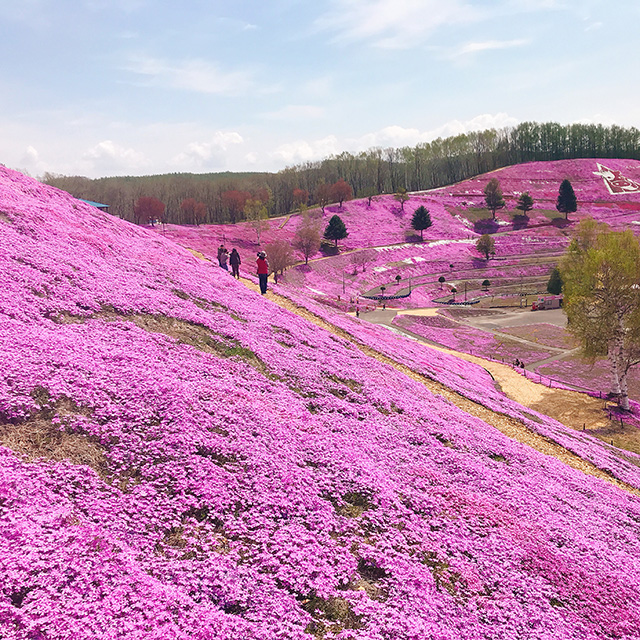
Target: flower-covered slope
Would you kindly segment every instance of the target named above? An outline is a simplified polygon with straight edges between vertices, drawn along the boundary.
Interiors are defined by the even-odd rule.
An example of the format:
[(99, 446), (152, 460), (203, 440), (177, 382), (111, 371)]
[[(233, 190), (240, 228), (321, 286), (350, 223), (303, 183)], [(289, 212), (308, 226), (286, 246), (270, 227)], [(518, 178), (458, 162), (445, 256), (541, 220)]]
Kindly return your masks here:
[(9, 639), (100, 638), (395, 639), (452, 638), (637, 638), (640, 625), (640, 499), (513, 442), (394, 369), (245, 289), (228, 275), (163, 238), (114, 219), (15, 172), (0, 168), (0, 363), (3, 374), (0, 383), (0, 573), (0, 637)]

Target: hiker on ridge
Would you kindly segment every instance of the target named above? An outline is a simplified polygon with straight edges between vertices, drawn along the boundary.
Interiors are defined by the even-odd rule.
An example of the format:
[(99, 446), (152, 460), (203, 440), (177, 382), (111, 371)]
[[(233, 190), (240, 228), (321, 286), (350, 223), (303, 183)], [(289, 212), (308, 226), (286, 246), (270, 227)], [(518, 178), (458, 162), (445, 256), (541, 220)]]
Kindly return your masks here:
[(239, 267), (241, 263), (240, 256), (236, 248), (233, 248), (230, 255), (229, 260), (232, 270), (232, 275), (238, 279), (239, 279)]
[(266, 254), (263, 250), (257, 254), (257, 258), (256, 262), (257, 266), (257, 273), (259, 278), (260, 290), (263, 295), (267, 292), (268, 264), (266, 258)]

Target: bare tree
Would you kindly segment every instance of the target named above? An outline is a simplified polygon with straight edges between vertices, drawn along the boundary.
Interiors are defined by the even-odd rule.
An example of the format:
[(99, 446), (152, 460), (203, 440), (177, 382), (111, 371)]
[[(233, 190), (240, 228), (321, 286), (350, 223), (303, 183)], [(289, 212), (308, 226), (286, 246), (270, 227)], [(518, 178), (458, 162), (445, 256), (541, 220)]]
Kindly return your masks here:
[(276, 283), (278, 282), (278, 274), (282, 275), (287, 268), (295, 263), (293, 249), (290, 243), (282, 239), (277, 239), (266, 245), (265, 250), (267, 254), (268, 262)]
[(322, 233), (318, 222), (314, 220), (307, 214), (305, 214), (301, 225), (297, 230), (291, 245), (302, 254), (305, 260), (305, 265), (308, 264), (309, 258), (316, 254), (320, 248), (322, 239)]

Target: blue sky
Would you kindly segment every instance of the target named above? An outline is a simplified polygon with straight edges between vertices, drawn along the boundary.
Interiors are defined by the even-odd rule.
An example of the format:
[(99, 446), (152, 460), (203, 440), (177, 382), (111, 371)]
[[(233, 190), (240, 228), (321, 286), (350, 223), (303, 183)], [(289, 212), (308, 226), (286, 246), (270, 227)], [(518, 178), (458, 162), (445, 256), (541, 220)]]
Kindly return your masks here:
[(419, 0), (181, 0), (0, 0), (0, 50), (3, 62), (0, 77), (0, 162), (36, 176), (49, 172), (92, 177), (177, 172), (276, 170), (346, 151), (356, 152), (373, 147), (405, 146), (470, 130), (513, 125), (523, 121), (592, 122), (640, 127), (640, 89), (637, 46), (640, 23), (640, 3), (636, 0)]

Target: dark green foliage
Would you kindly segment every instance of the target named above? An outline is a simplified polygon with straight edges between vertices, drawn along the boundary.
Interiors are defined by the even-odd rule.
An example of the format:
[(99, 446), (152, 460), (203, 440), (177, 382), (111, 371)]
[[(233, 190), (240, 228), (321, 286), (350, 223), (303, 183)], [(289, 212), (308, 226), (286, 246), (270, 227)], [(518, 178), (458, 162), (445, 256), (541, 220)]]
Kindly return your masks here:
[(534, 201), (532, 197), (530, 196), (529, 192), (523, 192), (519, 197), (517, 203), (516, 208), (522, 211), (525, 217), (529, 211), (532, 210)]
[(503, 208), (505, 205), (501, 188), (499, 182), (496, 178), (492, 178), (485, 187), (484, 192), (485, 201), (487, 208), (492, 212), (492, 216), (495, 220), (495, 214), (497, 210)]
[(347, 237), (348, 233), (345, 225), (341, 218), (337, 215), (333, 215), (328, 224), (324, 232), (324, 238), (328, 240), (333, 240), (337, 248), (337, 241)]
[(577, 211), (577, 199), (573, 188), (570, 181), (568, 179), (564, 179), (560, 186), (556, 204), (556, 209), (561, 213), (565, 213), (565, 219), (569, 218), (567, 214)]
[(432, 222), (430, 214), (428, 210), (422, 205), (415, 210), (413, 215), (411, 224), (413, 229), (421, 232), (421, 241), (423, 238), (423, 231), (431, 226)]
[(559, 269), (556, 267), (551, 272), (549, 280), (547, 284), (547, 292), (554, 295), (561, 295), (563, 282)]

